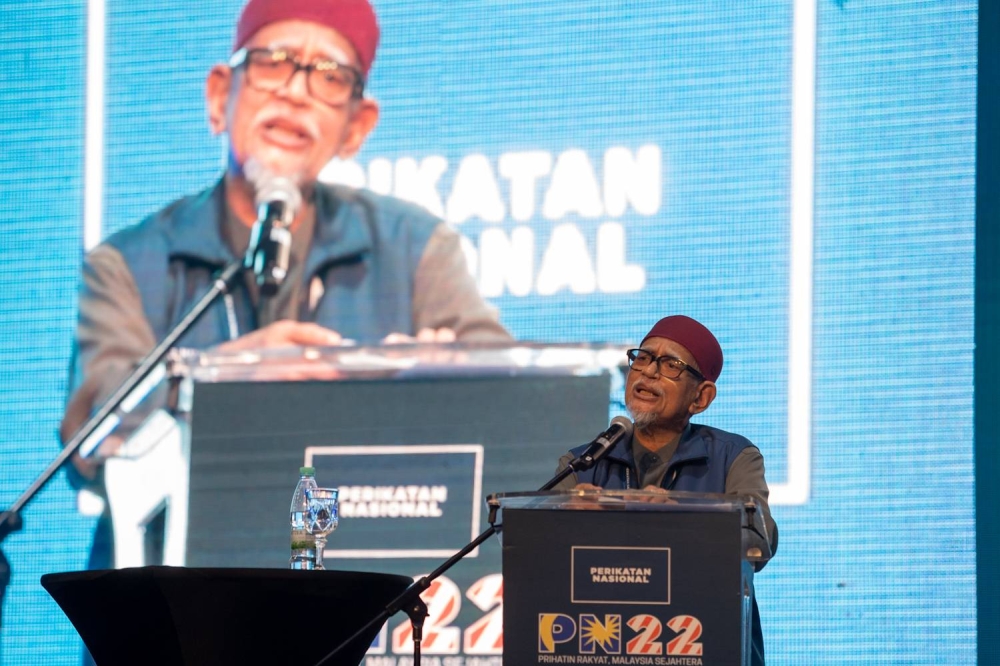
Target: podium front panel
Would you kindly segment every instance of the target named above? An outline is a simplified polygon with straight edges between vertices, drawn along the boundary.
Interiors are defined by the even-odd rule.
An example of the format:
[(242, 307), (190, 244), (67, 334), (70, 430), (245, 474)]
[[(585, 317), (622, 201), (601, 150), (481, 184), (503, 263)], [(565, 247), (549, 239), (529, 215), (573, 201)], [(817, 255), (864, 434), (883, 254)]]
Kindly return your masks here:
[[(308, 453), (320, 485), (342, 487), (340, 525), (327, 546), (335, 567), (417, 575), (470, 541), (475, 527), (486, 527), (485, 489), (533, 488), (551, 477), (560, 454), (606, 429), (609, 382), (607, 374), (584, 377), (567, 376), (467, 377), (395, 381), (278, 382), (197, 383), (194, 387), (190, 456), (190, 503), (186, 565), (201, 567), (285, 567), (288, 556), (288, 507), (298, 474)], [(382, 508), (354, 518), (349, 515), (351, 492), (361, 504)], [(411, 504), (434, 515), (393, 516), (395, 509), (408, 510)], [(395, 447), (416, 447), (441, 453), (410, 453)], [(415, 494), (413, 500), (384, 496), (398, 492)], [(395, 449), (395, 455), (372, 454), (378, 447)], [(374, 563), (357, 551), (377, 551)], [(499, 571), (499, 553), (493, 556), (493, 569)], [(416, 562), (406, 551), (419, 553)], [(370, 501), (364, 494), (380, 495)]]
[[(559, 455), (606, 429), (608, 420), (609, 374), (584, 376), (466, 376), (437, 379), (378, 380), (322, 382), (195, 382), (190, 423), (190, 504), (185, 565), (199, 567), (286, 567), (289, 554), (288, 508), (301, 464), (314, 464), (319, 485), (341, 488), (341, 519), (324, 552), (329, 569), (379, 572), (417, 577), (430, 572), (487, 526), (486, 494), (499, 490), (537, 488), (553, 475)], [(431, 613), (424, 628), (424, 657), (474, 655), (484, 664), (499, 664), (503, 647), (501, 558), (499, 542), (492, 538), (446, 574), (424, 594)], [(398, 613), (378, 636), (369, 654), (403, 658), (412, 653), (410, 621)]]
[[(269, 350), (228, 354), (180, 350), (170, 369), (171, 400), (129, 437), (128, 456), (108, 461), (106, 468), (118, 567), (161, 563), (192, 567), (286, 568), (289, 554), (288, 508), (301, 465), (314, 465), (319, 485), (340, 488), (341, 521), (326, 545), (327, 568), (418, 576), (430, 572), (487, 527), (486, 495), (500, 491), (535, 490), (552, 476), (559, 456), (606, 430), (612, 379), (619, 380), (624, 351), (604, 346), (515, 345), (421, 345), (350, 348)], [(500, 544), (490, 539), (434, 583), (424, 595), (431, 614), (424, 626), (424, 655), (474, 655), (482, 666), (499, 665), (503, 642)], [(412, 653), (408, 619), (398, 614), (378, 637), (371, 654), (404, 659)], [(163, 524), (162, 557), (150, 556), (149, 537)]]
[(739, 512), (654, 512), (584, 510), (503, 510), (504, 640), (504, 664), (511, 666), (548, 663), (581, 664), (688, 664), (702, 666), (732, 666), (742, 663), (745, 617), (740, 518)]

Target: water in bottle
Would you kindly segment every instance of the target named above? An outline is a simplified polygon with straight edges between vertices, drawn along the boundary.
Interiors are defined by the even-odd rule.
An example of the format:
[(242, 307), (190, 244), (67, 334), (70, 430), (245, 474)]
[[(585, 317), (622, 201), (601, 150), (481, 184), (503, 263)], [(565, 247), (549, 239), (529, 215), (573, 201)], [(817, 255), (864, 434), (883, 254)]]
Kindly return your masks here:
[(306, 488), (316, 488), (315, 471), (314, 467), (300, 467), (300, 478), (295, 489), (290, 508), (291, 542), (291, 556), (289, 562), (289, 568), (296, 569), (311, 570), (315, 568), (316, 559), (315, 540), (306, 530), (307, 511), (308, 505), (306, 494)]

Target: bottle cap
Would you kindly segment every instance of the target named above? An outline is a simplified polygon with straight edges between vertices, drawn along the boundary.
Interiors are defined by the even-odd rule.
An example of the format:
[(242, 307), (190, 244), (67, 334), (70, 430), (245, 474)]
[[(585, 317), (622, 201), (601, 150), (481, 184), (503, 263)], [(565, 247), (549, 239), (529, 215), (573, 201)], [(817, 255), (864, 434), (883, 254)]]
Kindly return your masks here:
[(304, 475), (313, 476), (315, 475), (315, 468), (310, 466), (304, 466), (300, 468), (300, 475)]

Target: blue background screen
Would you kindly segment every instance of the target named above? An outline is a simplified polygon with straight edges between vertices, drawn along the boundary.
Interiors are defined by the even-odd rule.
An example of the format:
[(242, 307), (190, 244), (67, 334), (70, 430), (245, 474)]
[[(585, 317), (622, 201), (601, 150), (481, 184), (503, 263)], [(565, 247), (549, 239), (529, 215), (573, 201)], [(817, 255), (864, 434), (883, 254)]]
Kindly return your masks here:
[[(692, 1), (632, 0), (459, 0), (431, 2), (376, 0), (383, 40), (367, 89), (381, 104), (381, 121), (355, 161), (330, 164), (322, 177), (414, 200), (446, 219), (467, 238), (466, 250), (481, 290), (516, 338), (544, 342), (638, 342), (654, 321), (667, 314), (688, 313), (715, 331), (727, 355), (717, 400), (701, 420), (750, 438), (764, 453), (782, 548), (756, 580), (770, 664), (975, 664), (977, 636), (973, 421), (977, 7), (975, 2)], [(76, 289), (82, 253), (96, 241), (219, 177), (225, 146), (208, 131), (203, 90), (207, 69), (228, 57), (239, 0), (212, 2), (90, 0), (1, 3), (0, 189), (6, 199), (0, 253), (0, 506), (8, 506), (56, 454), (76, 308)], [(84, 568), (94, 519), (78, 514), (75, 493), (61, 475), (28, 508), (25, 529), (2, 544), (15, 572), (3, 607), (1, 665), (78, 663), (79, 642), (71, 625), (37, 583), (41, 573)]]

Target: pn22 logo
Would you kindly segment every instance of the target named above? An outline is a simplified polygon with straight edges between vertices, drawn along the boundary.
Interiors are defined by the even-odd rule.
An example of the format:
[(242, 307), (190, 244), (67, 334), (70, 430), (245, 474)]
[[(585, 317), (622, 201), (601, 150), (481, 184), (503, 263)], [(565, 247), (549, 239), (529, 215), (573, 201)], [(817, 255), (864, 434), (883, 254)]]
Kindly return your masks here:
[[(575, 619), (569, 615), (558, 613), (541, 613), (538, 622), (538, 650), (540, 654), (555, 654), (559, 646), (576, 641), (578, 654), (595, 654), (598, 649), (605, 654), (621, 654), (623, 637), (622, 615), (605, 614), (602, 621), (596, 614), (582, 613)], [(647, 614), (638, 614), (628, 619), (625, 624), (633, 635), (625, 643), (625, 655), (663, 655), (674, 656), (702, 656), (704, 647), (698, 640), (702, 634), (702, 623), (691, 615), (678, 615), (667, 621), (666, 625), (674, 634), (672, 638), (664, 643), (661, 639), (664, 624), (657, 617)]]

